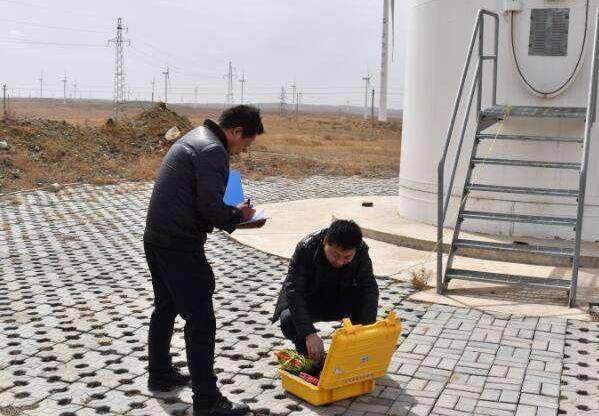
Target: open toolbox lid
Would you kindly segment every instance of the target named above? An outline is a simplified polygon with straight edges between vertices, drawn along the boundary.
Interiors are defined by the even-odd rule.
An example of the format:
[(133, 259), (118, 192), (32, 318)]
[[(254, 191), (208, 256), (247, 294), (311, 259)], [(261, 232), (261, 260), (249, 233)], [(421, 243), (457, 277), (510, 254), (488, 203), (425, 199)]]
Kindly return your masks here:
[(387, 318), (370, 325), (353, 325), (347, 317), (343, 321), (343, 328), (337, 330), (333, 335), (331, 344), (320, 377), (318, 386), (327, 389), (332, 389), (354, 383), (381, 377), (386, 374), (401, 331), (401, 323), (397, 318), (395, 312), (390, 311)]

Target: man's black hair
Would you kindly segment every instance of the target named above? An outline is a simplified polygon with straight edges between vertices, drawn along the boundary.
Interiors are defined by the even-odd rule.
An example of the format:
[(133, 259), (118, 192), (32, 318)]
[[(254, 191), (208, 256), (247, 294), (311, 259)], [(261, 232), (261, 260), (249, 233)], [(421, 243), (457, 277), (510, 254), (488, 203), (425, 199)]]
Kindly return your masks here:
[(346, 250), (355, 249), (359, 248), (362, 243), (363, 234), (360, 228), (353, 220), (335, 220), (330, 226), (327, 232), (328, 245), (334, 245)]
[(239, 127), (243, 127), (243, 136), (244, 138), (256, 136), (264, 133), (264, 129), (261, 118), (259, 109), (253, 106), (245, 105), (237, 105), (226, 110), (219, 116), (219, 126), (224, 129), (227, 129)]

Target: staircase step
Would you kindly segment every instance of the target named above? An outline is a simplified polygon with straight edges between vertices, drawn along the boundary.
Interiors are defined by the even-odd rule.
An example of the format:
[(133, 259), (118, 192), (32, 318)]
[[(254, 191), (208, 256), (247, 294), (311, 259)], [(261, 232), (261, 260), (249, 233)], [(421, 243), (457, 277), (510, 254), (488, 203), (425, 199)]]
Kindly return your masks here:
[(494, 273), (460, 269), (449, 269), (447, 272), (447, 278), (451, 279), (475, 281), (493, 283), (511, 284), (537, 286), (548, 288), (555, 288), (569, 290), (570, 288), (570, 281), (568, 280), (552, 278), (544, 278), (516, 275)]
[[(580, 107), (555, 107), (533, 106), (510, 106), (508, 117), (523, 117), (556, 118), (561, 118), (586, 119), (586, 108)], [(498, 119), (502, 119), (506, 118), (506, 114), (509, 106), (505, 105), (497, 105), (483, 110), (480, 115)]]
[(460, 218), (467, 219), (513, 222), (550, 225), (561, 226), (570, 226), (574, 227), (576, 224), (576, 218), (560, 217), (535, 216), (531, 215), (511, 214), (487, 212), (468, 211), (464, 211), (460, 214)]
[(527, 141), (550, 142), (556, 142), (575, 143), (582, 144), (584, 140), (582, 137), (552, 137), (542, 136), (520, 135), (503, 135), (493, 134), (480, 133), (476, 137), (481, 140), (499, 140), (522, 141)]
[(578, 197), (578, 190), (572, 189), (558, 189), (542, 188), (520, 187), (501, 186), (481, 184), (471, 184), (466, 187), (468, 191), (493, 192), (515, 194), (517, 194), (551, 196), (564, 197)]
[(539, 161), (523, 160), (509, 159), (487, 158), (477, 158), (472, 158), (472, 162), (476, 164), (487, 165), (515, 166), (526, 167), (551, 168), (560, 169), (565, 169), (580, 170), (582, 164), (573, 162), (557, 162)]
[(465, 248), (479, 250), (488, 250), (515, 253), (521, 253), (541, 255), (547, 255), (565, 257), (573, 257), (574, 249), (570, 247), (557, 247), (522, 244), (514, 244), (490, 242), (474, 240), (458, 239), (454, 245), (458, 248)]

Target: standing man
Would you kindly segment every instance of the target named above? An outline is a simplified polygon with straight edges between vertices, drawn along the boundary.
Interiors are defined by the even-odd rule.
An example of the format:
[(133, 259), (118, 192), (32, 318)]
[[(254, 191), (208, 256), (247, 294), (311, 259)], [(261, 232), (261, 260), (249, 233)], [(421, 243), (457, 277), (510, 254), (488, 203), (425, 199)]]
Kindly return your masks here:
[(290, 262), (288, 272), (279, 296), (272, 321), (273, 323), (280, 319), (281, 328), (284, 335), (294, 343), (298, 352), (315, 360), (320, 360), (324, 351), (323, 342), (313, 323), (325, 321), (339, 321), (347, 317), (355, 324), (370, 324), (376, 321), (379, 290), (373, 274), (372, 264), (368, 251), (368, 247), (363, 241), (361, 229), (354, 221), (336, 220), (328, 228), (307, 236), (298, 243), (294, 254)]
[[(145, 254), (151, 274), (154, 293), (154, 309), (151, 317), (148, 340), (149, 372), (148, 387), (152, 390), (163, 390), (192, 383), (194, 415), (234, 416), (246, 414), (249, 410), (247, 405), (232, 403), (219, 392), (216, 377), (213, 370), (216, 326), (212, 297), (215, 287), (215, 277), (203, 249), (208, 235), (215, 227), (230, 233), (254, 215), (255, 211), (248, 201), (235, 207), (225, 205), (223, 200), (229, 172), (229, 156), (244, 152), (264, 130), (259, 110), (253, 106), (240, 105), (226, 110), (221, 115), (218, 124), (208, 119), (199, 127), (191, 131), (176, 142), (169, 150), (158, 173), (150, 201), (144, 237)], [(175, 318), (178, 313), (185, 321), (184, 331), (188, 366), (191, 378), (174, 370), (169, 352)], [(264, 225), (263, 221), (252, 226), (257, 227)]]

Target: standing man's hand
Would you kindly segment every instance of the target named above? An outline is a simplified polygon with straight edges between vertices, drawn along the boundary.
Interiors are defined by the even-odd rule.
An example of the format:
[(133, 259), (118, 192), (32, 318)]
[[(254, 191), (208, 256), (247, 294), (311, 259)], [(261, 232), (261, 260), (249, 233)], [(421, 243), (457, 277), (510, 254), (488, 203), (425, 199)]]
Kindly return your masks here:
[(255, 214), (255, 210), (251, 204), (249, 198), (248, 200), (238, 205), (237, 208), (242, 211), (242, 212), (244, 216), (244, 221), (249, 221)]
[(305, 339), (308, 352), (310, 358), (316, 361), (320, 360), (322, 358), (324, 351), (324, 345), (322, 340), (317, 333), (313, 333), (308, 335)]
[(247, 224), (239, 225), (235, 228), (242, 229), (252, 229), (261, 228), (265, 225), (266, 221), (266, 219), (263, 219), (263, 220)]

